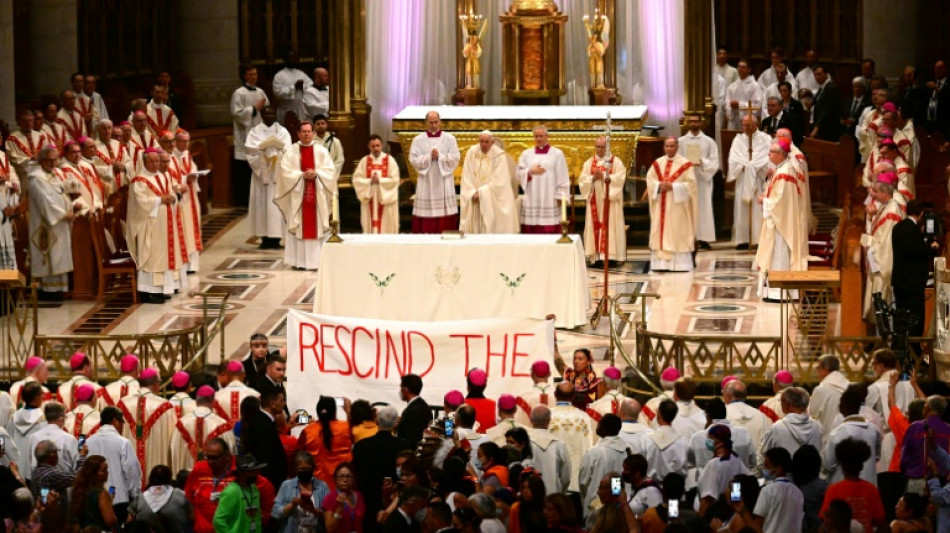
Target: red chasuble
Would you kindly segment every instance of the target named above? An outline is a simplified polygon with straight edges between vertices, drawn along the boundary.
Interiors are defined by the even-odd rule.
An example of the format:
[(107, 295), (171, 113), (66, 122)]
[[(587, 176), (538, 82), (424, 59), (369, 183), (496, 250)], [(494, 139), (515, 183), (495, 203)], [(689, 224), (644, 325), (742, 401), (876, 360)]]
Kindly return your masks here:
[[(302, 239), (307, 240), (311, 240), (316, 239), (318, 235), (317, 226), (318, 220), (317, 213), (316, 180), (304, 180), (304, 192), (302, 202)], [(300, 145), (301, 163), (301, 171), (313, 170), (315, 167), (314, 161), (313, 146), (306, 146)]]

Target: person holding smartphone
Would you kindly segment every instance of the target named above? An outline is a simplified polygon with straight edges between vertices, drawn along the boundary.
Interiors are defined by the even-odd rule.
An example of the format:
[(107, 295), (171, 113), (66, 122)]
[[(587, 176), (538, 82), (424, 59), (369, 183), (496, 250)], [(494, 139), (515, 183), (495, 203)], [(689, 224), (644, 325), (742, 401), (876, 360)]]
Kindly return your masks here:
[(757, 531), (768, 533), (784, 533), (801, 531), (804, 515), (804, 498), (801, 490), (787, 477), (792, 465), (791, 453), (785, 448), (776, 447), (767, 450), (764, 455), (763, 474), (768, 483), (762, 489), (754, 506), (747, 505), (743, 499), (735, 503), (730, 496), (730, 503), (734, 510), (741, 515), (743, 521)]
[(68, 506), (67, 490), (72, 487), (76, 479), (76, 472), (83, 464), (88, 454), (88, 449), (85, 445), (79, 446), (77, 451), (76, 470), (69, 468), (65, 470), (58, 468), (61, 460), (59, 451), (56, 442), (49, 440), (42, 440), (36, 444), (35, 453), (37, 464), (33, 471), (31, 481), (31, 490), (34, 496), (40, 496), (43, 490), (55, 491), (60, 495), (59, 503), (65, 511)]
[(625, 504), (627, 498), (620, 472), (609, 472), (600, 479), (597, 490), (597, 495), (602, 505), (587, 516), (585, 529), (590, 533), (611, 533), (618, 532), (639, 533), (638, 521), (629, 505)]

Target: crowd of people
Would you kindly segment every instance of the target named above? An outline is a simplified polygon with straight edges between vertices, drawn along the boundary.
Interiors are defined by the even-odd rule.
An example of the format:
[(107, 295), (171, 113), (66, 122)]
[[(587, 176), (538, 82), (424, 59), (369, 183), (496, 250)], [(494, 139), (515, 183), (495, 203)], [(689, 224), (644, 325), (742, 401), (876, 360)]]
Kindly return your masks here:
[(850, 383), (835, 356), (825, 355), (817, 363), (821, 382), (808, 393), (787, 370), (774, 375), (772, 395), (757, 408), (748, 404), (748, 386), (734, 375), (723, 378), (717, 395), (697, 404), (697, 383), (670, 367), (660, 374), (661, 393), (643, 403), (624, 394), (622, 371), (610, 366), (598, 376), (588, 350), (576, 350), (568, 364), (559, 356), (531, 365), (531, 389), (489, 398), (486, 371), (469, 369), (463, 388), (446, 393), (437, 407), (423, 400), (423, 378), (409, 373), (398, 382), (402, 406), (322, 396), (315, 406), (288, 405), (283, 350), (271, 350), (264, 335), (254, 334), (247, 359), (225, 363), (216, 376), (175, 373), (167, 399), (161, 394), (158, 372), (129, 354), (120, 361), (121, 378), (102, 387), (91, 380), (91, 359), (79, 352), (69, 358), (73, 376), (54, 391), (47, 387), (48, 362), (34, 356), (26, 364), (27, 377), (0, 395), (0, 499), (13, 503), (0, 507), (8, 531), (62, 530), (85, 531), (346, 533), (351, 532), (643, 532), (944, 531), (950, 526), (950, 488), (944, 487), (950, 468), (950, 416), (944, 396), (925, 396), (913, 378), (901, 380), (894, 353), (884, 348), (873, 353), (874, 383)]

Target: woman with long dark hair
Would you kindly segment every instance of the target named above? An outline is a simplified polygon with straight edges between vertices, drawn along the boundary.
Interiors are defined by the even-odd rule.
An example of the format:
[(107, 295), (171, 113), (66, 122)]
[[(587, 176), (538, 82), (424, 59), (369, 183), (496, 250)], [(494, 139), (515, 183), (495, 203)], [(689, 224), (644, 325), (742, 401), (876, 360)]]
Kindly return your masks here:
[(72, 493), (70, 497), (70, 516), (77, 521), (80, 529), (91, 526), (104, 531), (118, 531), (118, 525), (111, 498), (105, 487), (109, 474), (108, 465), (105, 458), (100, 455), (92, 455), (87, 458), (78, 472), (72, 488)]
[(593, 367), (593, 356), (588, 348), (581, 348), (574, 351), (571, 368), (565, 368), (563, 375), (563, 380), (572, 382), (575, 387), (575, 397), (574, 404), (580, 408), (586, 408), (587, 404), (602, 397), (604, 393), (604, 386), (602, 380), (598, 378)]
[(508, 529), (509, 533), (544, 533), (547, 529), (547, 524), (544, 515), (544, 500), (546, 496), (546, 489), (540, 476), (531, 469), (522, 473), (519, 496), (518, 500), (512, 505), (509, 518)]
[[(349, 423), (345, 421), (337, 420), (337, 410), (336, 401), (333, 397), (321, 396), (316, 405), (318, 423), (308, 425), (298, 438), (297, 450), (308, 452), (313, 456), (315, 464), (314, 476), (333, 487), (334, 478), (333, 474), (340, 464), (352, 461), (352, 440)], [(349, 412), (349, 401), (344, 399), (344, 411)]]
[(237, 447), (236, 455), (244, 455), (246, 448), (243, 444), (243, 437), (253, 432), (252, 420), (256, 414), (261, 410), (260, 398), (256, 396), (248, 396), (241, 401), (240, 408), (240, 418), (235, 424), (233, 430)]

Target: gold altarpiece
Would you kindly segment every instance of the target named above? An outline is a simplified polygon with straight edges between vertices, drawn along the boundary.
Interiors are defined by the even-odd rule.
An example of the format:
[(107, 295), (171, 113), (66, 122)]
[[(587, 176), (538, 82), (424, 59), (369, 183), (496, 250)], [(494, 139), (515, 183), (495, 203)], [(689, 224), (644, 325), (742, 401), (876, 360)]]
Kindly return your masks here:
[(514, 0), (506, 13), (500, 16), (502, 36), (502, 94), (507, 104), (543, 104), (556, 105), (561, 95), (565, 94), (564, 57), (567, 15), (560, 12), (553, 0)]

